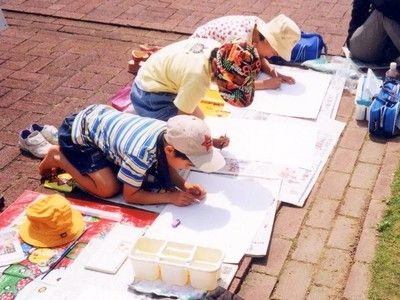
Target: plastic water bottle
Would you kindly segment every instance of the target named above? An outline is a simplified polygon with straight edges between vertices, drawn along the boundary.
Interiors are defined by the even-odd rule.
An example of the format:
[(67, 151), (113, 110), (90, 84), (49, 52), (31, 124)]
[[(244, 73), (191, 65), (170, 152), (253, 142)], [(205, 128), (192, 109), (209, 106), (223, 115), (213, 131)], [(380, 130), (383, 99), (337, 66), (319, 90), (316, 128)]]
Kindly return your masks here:
[(395, 62), (391, 62), (390, 65), (390, 67), (385, 74), (385, 81), (390, 80), (400, 80), (400, 74), (397, 69), (397, 63)]

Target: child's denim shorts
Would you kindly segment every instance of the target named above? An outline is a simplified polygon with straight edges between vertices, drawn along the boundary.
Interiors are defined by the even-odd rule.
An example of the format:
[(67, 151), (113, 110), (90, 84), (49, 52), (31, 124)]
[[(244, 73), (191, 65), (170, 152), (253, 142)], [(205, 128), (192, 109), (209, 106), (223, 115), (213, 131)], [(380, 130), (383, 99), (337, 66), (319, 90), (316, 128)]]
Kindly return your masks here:
[(176, 116), (178, 112), (177, 108), (173, 102), (176, 96), (176, 94), (161, 92), (163, 93), (147, 92), (139, 88), (135, 81), (132, 86), (130, 98), (134, 108), (137, 114), (141, 116), (153, 118), (161, 120), (166, 121), (170, 118)]
[(101, 150), (95, 146), (85, 146), (74, 144), (71, 137), (72, 125), (75, 118), (76, 114), (66, 117), (58, 131), (59, 136), (59, 140), (60, 150), (68, 160), (81, 174), (85, 174), (92, 173), (99, 170), (107, 167), (111, 167), (115, 172), (118, 167), (106, 158)]

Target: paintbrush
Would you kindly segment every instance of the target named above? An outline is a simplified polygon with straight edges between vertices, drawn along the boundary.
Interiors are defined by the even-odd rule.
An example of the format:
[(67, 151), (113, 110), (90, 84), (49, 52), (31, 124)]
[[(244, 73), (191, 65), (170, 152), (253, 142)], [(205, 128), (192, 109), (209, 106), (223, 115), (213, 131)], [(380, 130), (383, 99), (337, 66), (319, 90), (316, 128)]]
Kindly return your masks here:
[(41, 279), (44, 279), (51, 271), (55, 269), (56, 266), (60, 263), (62, 259), (66, 257), (67, 255), (74, 247), (78, 242), (79, 240), (83, 235), (86, 232), (87, 228), (65, 249), (57, 260), (53, 263), (51, 265), (48, 270), (44, 273)]

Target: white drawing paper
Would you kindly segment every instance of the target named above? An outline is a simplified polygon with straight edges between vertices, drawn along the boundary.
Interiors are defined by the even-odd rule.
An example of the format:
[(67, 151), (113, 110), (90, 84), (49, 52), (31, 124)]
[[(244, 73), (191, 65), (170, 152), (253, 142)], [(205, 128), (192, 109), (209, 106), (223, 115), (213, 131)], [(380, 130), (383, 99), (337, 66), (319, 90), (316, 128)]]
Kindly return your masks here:
[[(268, 211), (276, 209), (275, 200), (271, 192), (265, 186), (254, 180), (247, 178), (214, 174), (207, 174), (196, 172), (190, 172), (188, 181), (202, 184), (207, 189), (207, 198), (200, 203), (186, 207), (179, 207), (168, 204), (163, 211), (147, 230), (145, 236), (154, 238), (222, 249), (225, 254), (224, 263), (238, 263), (249, 248), (255, 235), (264, 221)], [(172, 222), (177, 218), (182, 222), (176, 227), (171, 226)], [(271, 214), (272, 219), (275, 214)]]
[[(288, 75), (294, 78), (296, 83), (292, 85), (283, 83), (279, 89), (275, 90), (256, 90), (253, 102), (250, 106), (251, 109), (268, 113), (293, 117), (313, 119), (317, 118), (320, 108), (330, 82), (332, 75), (310, 70), (303, 70), (298, 68), (281, 66), (277, 66), (278, 72)], [(260, 79), (267, 78), (262, 72)], [(229, 106), (224, 107), (229, 110)]]
[(228, 118), (207, 117), (206, 121), (215, 137), (226, 134), (230, 138), (230, 142), (229, 146), (223, 149), (223, 156), (229, 158), (234, 158), (240, 160), (249, 160), (263, 162), (268, 162), (291, 166), (307, 168), (311, 168), (313, 160), (315, 146), (317, 139), (317, 128), (316, 123), (307, 120), (278, 116), (271, 116), (265, 120), (256, 120)]

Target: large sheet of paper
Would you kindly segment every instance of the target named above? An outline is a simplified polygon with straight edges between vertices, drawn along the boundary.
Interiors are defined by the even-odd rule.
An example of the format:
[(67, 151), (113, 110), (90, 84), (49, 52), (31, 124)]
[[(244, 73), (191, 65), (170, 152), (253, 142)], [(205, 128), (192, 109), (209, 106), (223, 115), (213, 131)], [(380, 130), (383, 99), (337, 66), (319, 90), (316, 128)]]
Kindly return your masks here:
[(233, 158), (240, 160), (248, 160), (273, 163), (306, 168), (311, 168), (313, 160), (315, 146), (317, 139), (317, 132), (318, 128), (314, 122), (308, 120), (277, 116), (271, 116), (264, 120), (257, 120), (230, 118), (207, 117), (206, 121), (210, 127), (214, 137), (226, 134), (230, 139), (230, 143), (228, 147), (223, 150), (224, 157)]
[[(254, 96), (254, 100), (250, 107), (252, 109), (263, 112), (280, 115), (303, 118), (316, 119), (320, 110), (321, 105), (333, 75), (309, 70), (304, 70), (299, 68), (279, 66), (277, 68), (280, 73), (291, 76), (296, 80), (296, 84), (292, 85), (286, 84), (282, 84), (280, 88), (276, 90), (257, 90)], [(230, 107), (225, 108), (229, 110)]]
[[(273, 227), (276, 213), (278, 206), (278, 200), (275, 200), (271, 208), (267, 212), (261, 225), (253, 238), (250, 248), (246, 250), (246, 255), (256, 257), (262, 257), (266, 255), (268, 250), (272, 234)], [(275, 188), (278, 179), (272, 180), (264, 180), (263, 184), (267, 187)], [(282, 184), (279, 184), (279, 188), (275, 194), (278, 195)], [(277, 199), (277, 197), (274, 198)]]
[[(265, 220), (267, 213), (276, 209), (276, 201), (269, 189), (260, 183), (248, 178), (195, 172), (190, 172), (188, 181), (202, 184), (208, 192), (205, 200), (198, 204), (186, 207), (180, 207), (168, 205), (144, 234), (149, 237), (217, 248), (223, 250), (225, 254), (224, 263), (239, 263), (242, 257), (251, 246), (252, 240)], [(178, 227), (173, 227), (172, 222), (177, 218), (182, 222)], [(274, 219), (274, 214), (269, 215)]]
[(314, 147), (313, 163), (311, 168), (305, 168), (293, 165), (288, 165), (270, 162), (253, 161), (251, 156), (245, 159), (230, 158), (226, 158), (226, 165), (217, 172), (220, 174), (226, 174), (254, 178), (265, 178), (264, 184), (270, 189), (276, 186), (276, 178), (282, 181), (277, 197), (276, 195), (277, 200), (299, 206), (303, 206), (312, 188), (336, 143), (340, 136), (345, 124), (342, 122), (326, 118), (321, 118), (315, 123), (318, 128), (318, 132), (317, 141)]

